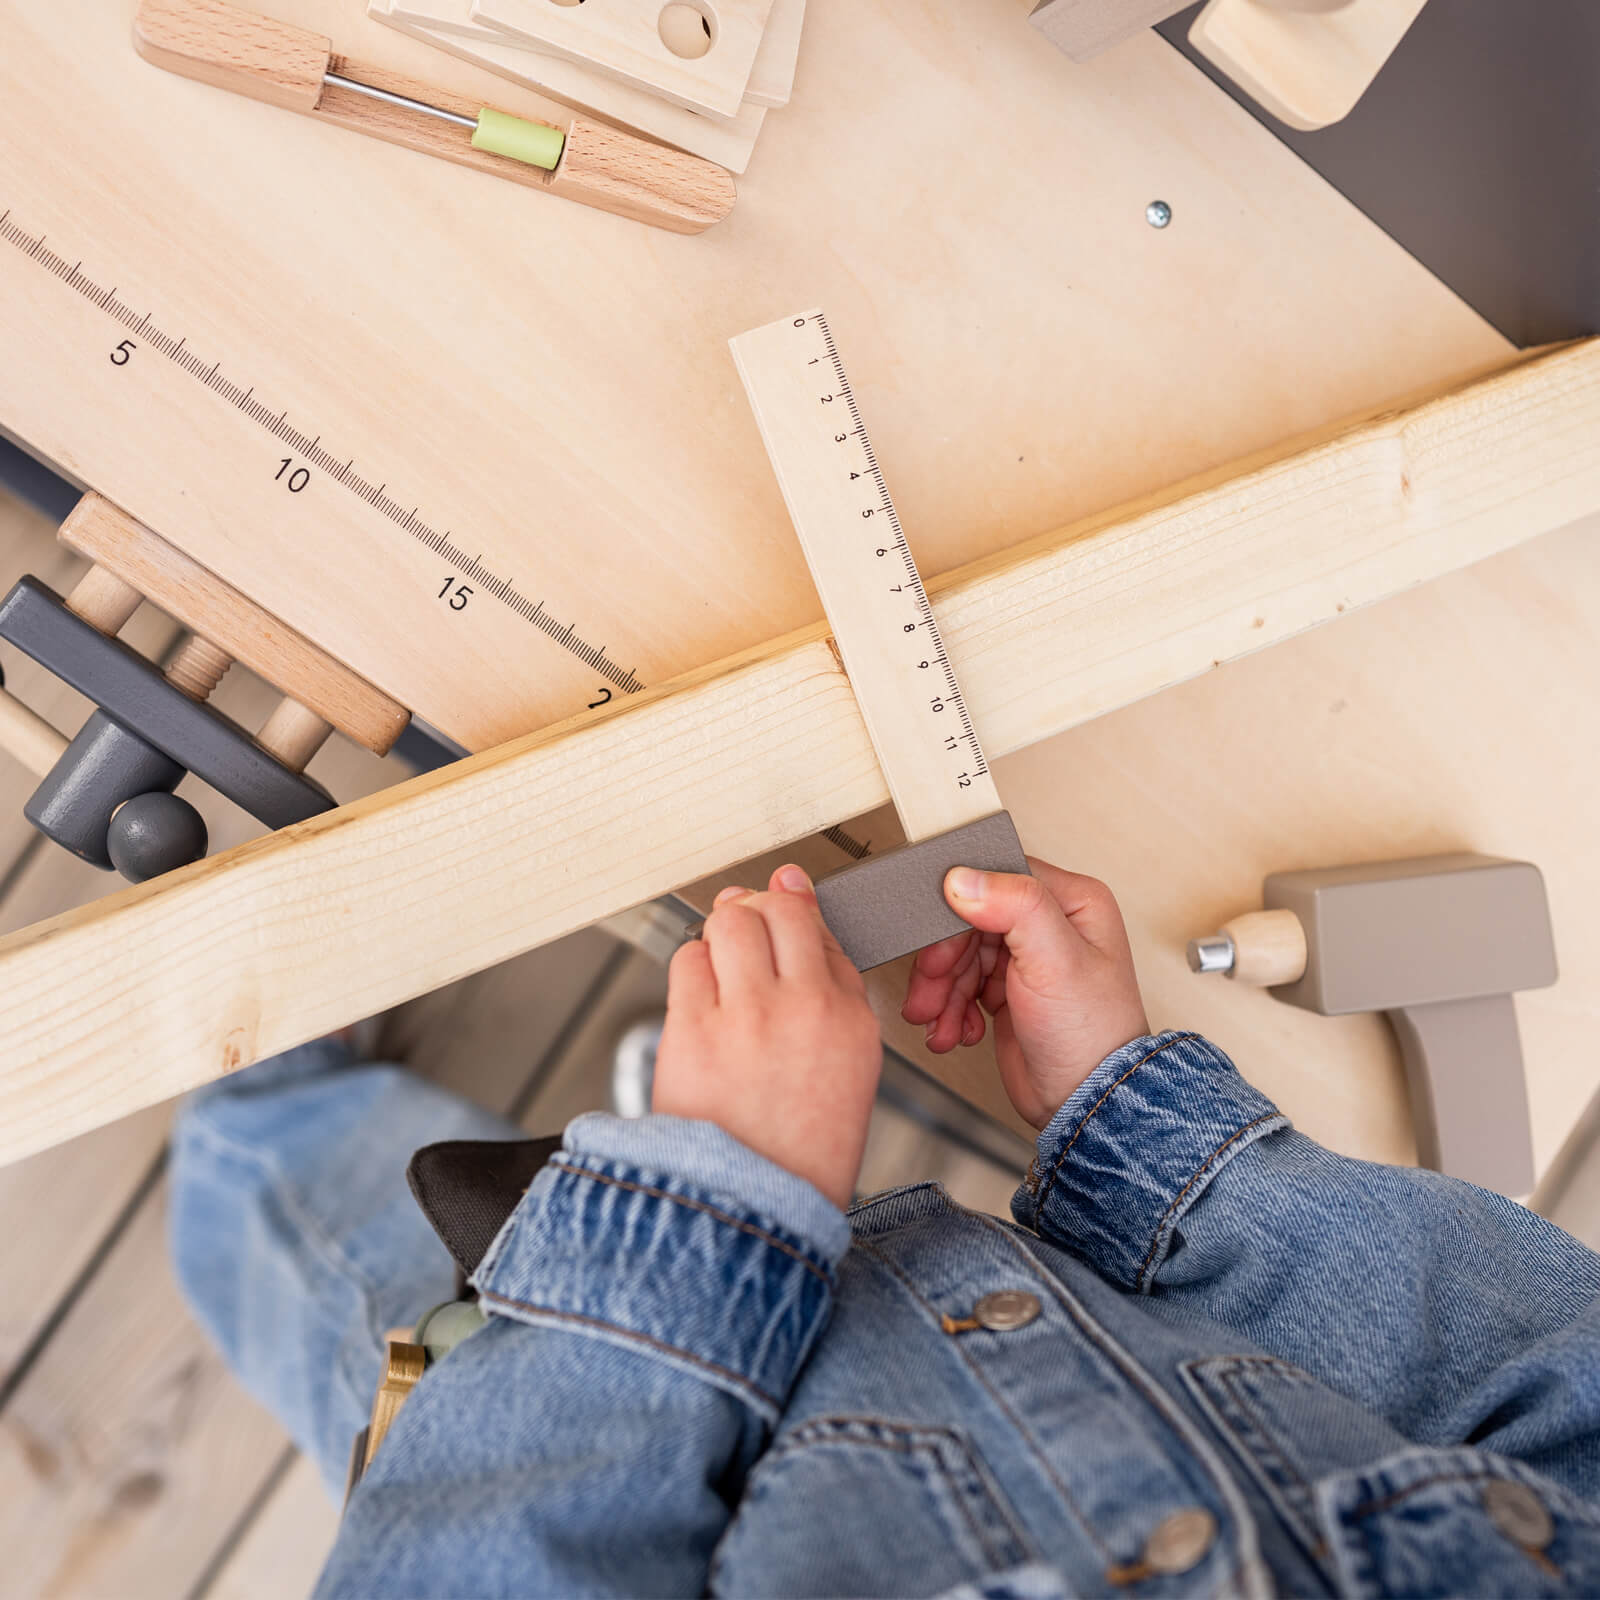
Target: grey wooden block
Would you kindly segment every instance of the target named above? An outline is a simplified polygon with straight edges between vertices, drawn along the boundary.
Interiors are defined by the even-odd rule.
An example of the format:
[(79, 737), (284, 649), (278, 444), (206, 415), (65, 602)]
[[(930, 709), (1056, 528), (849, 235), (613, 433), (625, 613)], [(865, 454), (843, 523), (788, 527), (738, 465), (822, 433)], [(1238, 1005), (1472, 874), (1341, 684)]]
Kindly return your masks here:
[(1002, 811), (972, 823), (867, 860), (817, 881), (816, 894), (823, 918), (856, 968), (866, 970), (965, 930), (970, 926), (948, 906), (941, 890), (946, 873), (956, 865), (1009, 873), (1028, 873), (1028, 866), (1009, 813)]

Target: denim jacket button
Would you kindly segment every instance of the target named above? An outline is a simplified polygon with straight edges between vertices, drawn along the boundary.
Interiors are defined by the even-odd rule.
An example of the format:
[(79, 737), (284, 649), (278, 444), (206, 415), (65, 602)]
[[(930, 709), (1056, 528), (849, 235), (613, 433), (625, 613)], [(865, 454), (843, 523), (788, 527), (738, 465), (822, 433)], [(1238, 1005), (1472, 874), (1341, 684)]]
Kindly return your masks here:
[(1028, 1325), (1038, 1317), (1042, 1308), (1040, 1300), (1032, 1293), (1020, 1290), (1002, 1290), (989, 1293), (981, 1298), (974, 1308), (973, 1316), (982, 1327), (991, 1331), (1011, 1331)]
[(1217, 1534), (1217, 1523), (1212, 1514), (1203, 1508), (1191, 1507), (1173, 1512), (1163, 1519), (1146, 1539), (1142, 1559), (1147, 1568), (1160, 1575), (1175, 1575), (1188, 1571), (1198, 1563), (1210, 1548)]
[(1532, 1489), (1518, 1482), (1496, 1479), (1486, 1483), (1482, 1491), (1482, 1501), (1487, 1515), (1498, 1531), (1514, 1544), (1529, 1550), (1542, 1550), (1554, 1536), (1554, 1524), (1550, 1513)]

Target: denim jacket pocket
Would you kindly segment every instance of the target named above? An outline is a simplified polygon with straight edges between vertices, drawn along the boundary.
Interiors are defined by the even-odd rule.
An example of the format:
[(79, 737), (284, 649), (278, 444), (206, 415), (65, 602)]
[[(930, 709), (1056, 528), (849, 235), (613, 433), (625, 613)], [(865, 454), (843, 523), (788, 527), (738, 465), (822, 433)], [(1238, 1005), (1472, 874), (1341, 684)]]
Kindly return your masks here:
[(1270, 1356), (1234, 1355), (1183, 1362), (1179, 1370), (1192, 1393), (1303, 1552), (1333, 1584), (1338, 1580), (1317, 1507), (1317, 1483), (1330, 1472), (1362, 1466), (1409, 1443), (1385, 1422), (1291, 1363)]
[(765, 1595), (934, 1595), (1026, 1565), (1038, 1557), (1012, 1509), (967, 1440), (956, 1430), (849, 1416), (812, 1419), (782, 1435), (751, 1472), (739, 1507), (713, 1558), (709, 1579), (712, 1594)]
[(1464, 1447), (1447, 1449), (1412, 1448), (1378, 1462), (1364, 1471), (1338, 1475), (1318, 1486), (1319, 1509), (1334, 1553), (1341, 1593), (1357, 1596), (1552, 1596), (1596, 1593), (1600, 1588), (1600, 1509), (1575, 1497), (1519, 1461)]

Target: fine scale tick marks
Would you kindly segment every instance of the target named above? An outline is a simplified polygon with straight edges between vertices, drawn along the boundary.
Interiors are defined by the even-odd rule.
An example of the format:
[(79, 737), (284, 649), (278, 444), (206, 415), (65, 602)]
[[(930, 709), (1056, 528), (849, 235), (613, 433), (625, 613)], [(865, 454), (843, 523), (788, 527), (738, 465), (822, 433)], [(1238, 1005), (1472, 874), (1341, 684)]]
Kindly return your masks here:
[(921, 579), (826, 318), (814, 310), (738, 335), (730, 344), (853, 689), (908, 839), (927, 839), (997, 813), (1000, 800)]
[[(455, 569), (455, 582), (469, 581), (480, 591), (495, 598), (622, 693), (633, 694), (645, 686), (633, 670), (621, 667), (600, 645), (591, 644), (577, 633), (575, 624), (564, 624), (504, 577), (484, 566), (481, 554), (470, 555), (454, 540), (451, 531), (432, 527), (415, 504), (409, 508), (389, 492), (388, 480), (373, 483), (356, 470), (353, 457), (342, 461), (324, 443), (320, 430), (308, 436), (288, 422), (286, 408), (275, 413), (257, 397), (254, 384), (239, 385), (223, 374), (220, 359), (208, 363), (188, 349), (186, 337), (174, 337), (153, 323), (153, 312), (138, 312), (118, 297), (116, 283), (106, 288), (85, 275), (81, 259), (70, 261), (48, 246), (45, 234), (27, 234), (6, 209), (0, 213), (0, 237), (128, 331), (129, 337), (156, 351), (268, 433), (291, 446), (306, 461), (320, 468), (330, 479), (371, 506), (415, 540), (437, 553)], [(824, 835), (846, 854), (860, 860), (871, 849), (841, 828), (831, 828)], [(608, 703), (611, 691), (602, 690), (603, 698), (586, 702), (591, 710)]]
[(622, 692), (632, 694), (644, 686), (633, 670), (620, 667), (601, 646), (589, 643), (576, 633), (575, 624), (563, 624), (545, 610), (544, 602), (533, 600), (461, 548), (449, 530), (438, 530), (422, 517), (417, 506), (407, 507), (388, 492), (388, 481), (373, 483), (355, 469), (353, 458), (342, 462), (322, 444), (320, 432), (309, 436), (288, 423), (286, 410), (274, 413), (256, 397), (254, 385), (238, 385), (222, 374), (220, 360), (208, 363), (187, 348), (187, 338), (171, 336), (153, 323), (151, 312), (140, 313), (118, 298), (116, 285), (105, 288), (82, 273), (82, 261), (70, 261), (47, 246), (45, 234), (30, 235), (15, 223), (8, 208), (0, 217), (0, 237), (129, 331), (129, 335), (168, 358), (187, 374), (300, 455), (455, 568), (457, 577), (495, 598)]

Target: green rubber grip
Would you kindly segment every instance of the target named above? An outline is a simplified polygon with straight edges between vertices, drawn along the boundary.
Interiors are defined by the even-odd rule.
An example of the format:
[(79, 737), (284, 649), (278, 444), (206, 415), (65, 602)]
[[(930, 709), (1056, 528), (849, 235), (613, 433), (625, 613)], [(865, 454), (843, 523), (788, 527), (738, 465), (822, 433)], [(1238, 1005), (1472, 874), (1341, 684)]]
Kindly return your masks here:
[(559, 161), (566, 135), (559, 129), (486, 108), (480, 111), (471, 143), (474, 148), (552, 171)]

